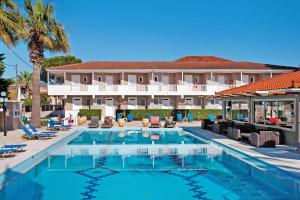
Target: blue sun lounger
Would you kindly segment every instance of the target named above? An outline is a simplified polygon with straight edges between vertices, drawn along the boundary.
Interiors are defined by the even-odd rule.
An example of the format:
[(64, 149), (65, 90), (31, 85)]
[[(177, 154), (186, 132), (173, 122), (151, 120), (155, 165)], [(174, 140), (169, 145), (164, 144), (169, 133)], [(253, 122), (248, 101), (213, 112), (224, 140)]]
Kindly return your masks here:
[(17, 151), (22, 151), (25, 146), (26, 148), (27, 144), (5, 144), (7, 145), (3, 145), (2, 148), (3, 150), (3, 148), (8, 149), (15, 149)]
[(32, 131), (33, 132), (37, 133), (37, 132), (49, 134), (50, 132), (50, 134), (54, 134), (58, 132), (56, 131), (39, 131), (29, 123), (28, 124), (29, 126)]
[(9, 155), (10, 156), (11, 156), (15, 153), (16, 149), (6, 148), (0, 148), (0, 157), (4, 158), (4, 157)]
[(44, 133), (36, 132), (32, 132), (25, 127), (25, 126), (20, 123), (19, 124), (20, 128), (25, 132), (26, 136), (28, 136), (30, 138), (36, 138), (40, 139), (38, 138), (48, 137), (48, 138), (56, 136), (55, 135), (55, 133)]
[(60, 125), (56, 124), (56, 122), (54, 120), (50, 119), (49, 118), (48, 123), (49, 127), (54, 130), (67, 130), (71, 128), (71, 126), (69, 125)]

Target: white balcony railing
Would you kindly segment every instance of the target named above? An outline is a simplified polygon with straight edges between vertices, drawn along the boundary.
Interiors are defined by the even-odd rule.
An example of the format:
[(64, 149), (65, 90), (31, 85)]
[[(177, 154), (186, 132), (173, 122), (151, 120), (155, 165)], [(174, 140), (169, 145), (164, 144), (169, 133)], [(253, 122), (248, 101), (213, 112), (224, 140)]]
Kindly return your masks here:
[(80, 85), (48, 85), (48, 94), (51, 95), (135, 95), (133, 96), (140, 95), (185, 95), (193, 96), (196, 95), (213, 95), (217, 92), (235, 87), (237, 85), (214, 84), (206, 85), (197, 85), (193, 84), (189, 85), (145, 85), (138, 84), (134, 85), (111, 85), (107, 84), (95, 85), (89, 85), (84, 84)]

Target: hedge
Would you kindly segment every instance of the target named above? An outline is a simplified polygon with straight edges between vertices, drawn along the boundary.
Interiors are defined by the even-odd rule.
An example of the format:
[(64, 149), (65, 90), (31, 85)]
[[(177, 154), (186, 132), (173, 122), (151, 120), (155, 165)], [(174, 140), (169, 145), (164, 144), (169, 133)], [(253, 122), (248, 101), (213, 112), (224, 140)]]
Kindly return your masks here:
[(101, 117), (101, 109), (80, 109), (78, 115), (79, 116), (86, 116), (89, 121), (91, 118), (91, 116), (99, 116), (100, 119)]
[(116, 114), (125, 112), (126, 116), (129, 114), (132, 114), (134, 118), (134, 120), (140, 120), (147, 117), (148, 114), (150, 114), (154, 116), (157, 116), (158, 115), (162, 117), (169, 116), (173, 116), (176, 120), (176, 116), (179, 112), (180, 113), (184, 115), (189, 113), (193, 115), (194, 119), (197, 120), (205, 119), (207, 118), (209, 114), (214, 114), (217, 118), (217, 116), (222, 114), (222, 110), (218, 109), (192, 109), (188, 110), (176, 109), (134, 109), (130, 110), (116, 110)]

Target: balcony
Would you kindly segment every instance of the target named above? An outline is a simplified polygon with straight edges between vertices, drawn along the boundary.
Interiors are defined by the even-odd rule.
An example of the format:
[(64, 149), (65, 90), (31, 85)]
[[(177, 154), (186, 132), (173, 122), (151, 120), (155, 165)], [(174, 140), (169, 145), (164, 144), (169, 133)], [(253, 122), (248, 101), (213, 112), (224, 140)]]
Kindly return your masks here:
[(98, 85), (86, 85), (80, 84), (82, 85), (48, 85), (48, 94), (51, 95), (63, 96), (68, 95), (102, 95), (113, 96), (111, 95), (134, 96), (144, 96), (146, 95), (151, 96), (155, 95), (168, 96), (190, 96), (209, 95), (213, 95), (217, 92), (227, 89), (235, 87), (235, 85), (216, 84), (216, 85), (210, 84), (212, 85), (198, 85), (194, 84), (190, 85), (142, 85), (138, 84), (134, 85), (110, 85), (106, 84)]

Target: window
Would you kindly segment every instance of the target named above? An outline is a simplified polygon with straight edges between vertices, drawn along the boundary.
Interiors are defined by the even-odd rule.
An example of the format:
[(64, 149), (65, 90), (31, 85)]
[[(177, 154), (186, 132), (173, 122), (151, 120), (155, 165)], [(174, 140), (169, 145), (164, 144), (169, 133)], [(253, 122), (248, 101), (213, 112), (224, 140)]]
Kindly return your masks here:
[(102, 80), (102, 76), (98, 76), (98, 82), (102, 82), (103, 78)]
[(196, 76), (195, 78), (195, 82), (197, 85), (200, 81), (199, 76)]
[(89, 77), (85, 76), (83, 78), (83, 83), (87, 83), (88, 82), (88, 78)]
[(86, 104), (87, 102), (87, 106), (91, 106), (91, 99), (87, 99)]
[(142, 106), (146, 106), (146, 100), (147, 99), (143, 98), (141, 99), (140, 100), (140, 105)]
[(264, 112), (264, 106), (265, 102), (261, 101), (257, 101), (259, 102), (254, 102), (254, 122), (260, 124), (264, 124), (265, 115)]
[(213, 105), (215, 104), (215, 99), (213, 98), (210, 99), (210, 104)]
[(278, 100), (279, 101), (272, 100), (274, 101), (255, 101), (254, 104), (254, 122), (258, 124), (262, 124), (270, 126), (282, 127), (283, 128), (294, 129), (295, 127), (295, 121), (294, 108), (295, 102), (291, 100), (282, 100), (284, 101)]
[(193, 98), (185, 98), (185, 104), (188, 105), (193, 105)]
[(154, 106), (155, 105), (159, 105), (159, 99), (158, 98), (154, 98), (153, 101)]
[(158, 76), (154, 76), (154, 81), (157, 82), (158, 82)]
[(255, 82), (255, 77), (253, 75), (250, 79), (251, 84), (252, 83)]
[(276, 101), (266, 101), (265, 106), (265, 120), (266, 124), (270, 125), (274, 125), (277, 124), (278, 120), (277, 111), (277, 106), (278, 102)]
[(197, 98), (195, 104), (199, 106), (202, 106), (202, 99), (201, 98)]
[(278, 104), (278, 124), (280, 127), (289, 128), (293, 128), (294, 126), (295, 117), (294, 114), (294, 102), (292, 101), (279, 101)]
[(231, 104), (231, 119), (237, 121), (248, 122), (248, 112), (249, 106), (248, 101), (232, 101)]
[(100, 98), (96, 99), (96, 105), (102, 105), (103, 104), (102, 99), (98, 99)]
[(137, 102), (137, 98), (128, 98), (128, 105), (135, 106), (136, 106)]
[(220, 105), (222, 105), (222, 100), (220, 98), (218, 101), (219, 106)]
[(138, 83), (143, 83), (143, 76), (139, 76), (138, 81), (140, 82)]

